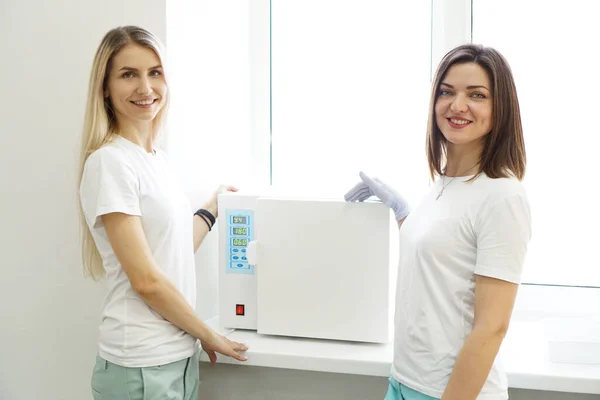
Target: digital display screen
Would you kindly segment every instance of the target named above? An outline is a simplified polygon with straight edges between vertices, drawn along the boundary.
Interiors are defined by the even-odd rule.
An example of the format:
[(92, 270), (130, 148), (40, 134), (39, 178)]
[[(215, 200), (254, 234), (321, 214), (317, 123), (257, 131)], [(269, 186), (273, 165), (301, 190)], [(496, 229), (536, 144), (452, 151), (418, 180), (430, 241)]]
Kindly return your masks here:
[(247, 224), (247, 216), (233, 216), (233, 223), (236, 224)]
[(248, 228), (244, 227), (234, 227), (233, 230), (233, 235), (247, 235), (248, 233)]
[(238, 238), (234, 238), (233, 241), (233, 246), (247, 246), (248, 241), (246, 238), (242, 239)]

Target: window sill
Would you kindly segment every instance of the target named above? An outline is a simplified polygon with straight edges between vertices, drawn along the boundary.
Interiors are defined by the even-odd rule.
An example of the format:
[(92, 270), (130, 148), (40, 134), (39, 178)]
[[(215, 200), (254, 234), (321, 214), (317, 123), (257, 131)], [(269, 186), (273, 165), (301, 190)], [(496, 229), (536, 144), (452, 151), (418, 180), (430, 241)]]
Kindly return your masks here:
[[(232, 340), (248, 344), (251, 348), (247, 351), (248, 361), (243, 363), (224, 357), (219, 357), (220, 363), (338, 373), (388, 377), (393, 357), (393, 347), (391, 343), (381, 345), (259, 335), (253, 331), (222, 332)], [(566, 364), (550, 362), (548, 355), (548, 341), (544, 332), (544, 322), (539, 320), (521, 319), (517, 316), (513, 320), (509, 333), (506, 337), (499, 356), (503, 363), (508, 377), (509, 387), (514, 388), (592, 394), (600, 394), (600, 364)], [(213, 319), (208, 323), (214, 327), (218, 326), (218, 319)], [(200, 356), (202, 361), (209, 361), (204, 353)]]

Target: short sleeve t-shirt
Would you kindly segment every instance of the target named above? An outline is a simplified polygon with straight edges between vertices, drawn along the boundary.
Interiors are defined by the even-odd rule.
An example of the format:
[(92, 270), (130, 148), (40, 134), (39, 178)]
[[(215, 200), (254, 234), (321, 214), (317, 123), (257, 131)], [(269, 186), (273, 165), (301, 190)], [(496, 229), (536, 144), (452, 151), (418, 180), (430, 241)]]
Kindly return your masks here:
[[(392, 376), (401, 383), (430, 396), (440, 398), (444, 392), (458, 355), (467, 337), (473, 328), (476, 274), (520, 284), (522, 268), (531, 233), (531, 221), (529, 204), (522, 184), (515, 178), (491, 179), (484, 174), (469, 182), (470, 177), (458, 177), (446, 186), (438, 200), (442, 182), (436, 182), (431, 191), (406, 219), (400, 231), (400, 245), (395, 324), (394, 362), (392, 368)], [(497, 359), (477, 400), (508, 400), (506, 375)]]
[(113, 140), (90, 155), (85, 164), (80, 190), (80, 198), (87, 224), (102, 258), (106, 273), (107, 293), (103, 306), (99, 339), (99, 355), (110, 362), (127, 367), (140, 367), (164, 364), (190, 357), (198, 348), (197, 340), (165, 319), (149, 307), (132, 288), (128, 278), (112, 249), (102, 222), (102, 215), (118, 212), (140, 217), (146, 238), (154, 260), (163, 273), (183, 295), (193, 309), (196, 302), (196, 284), (193, 242), (193, 211), (168, 162), (166, 154), (161, 149), (150, 153), (136, 144), (118, 135), (114, 135)]

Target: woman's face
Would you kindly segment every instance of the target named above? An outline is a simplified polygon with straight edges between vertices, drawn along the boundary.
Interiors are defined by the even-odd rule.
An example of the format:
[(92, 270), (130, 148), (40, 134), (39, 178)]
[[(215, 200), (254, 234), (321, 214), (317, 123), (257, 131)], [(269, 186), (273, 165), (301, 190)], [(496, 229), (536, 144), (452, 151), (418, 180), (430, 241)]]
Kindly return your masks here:
[(153, 50), (134, 44), (129, 44), (124, 47), (114, 56), (104, 95), (110, 98), (119, 126), (134, 124), (152, 122), (165, 103), (168, 90), (159, 58)]
[(486, 71), (476, 63), (468, 62), (469, 63), (456, 64), (449, 68), (446, 75), (440, 84), (438, 96), (435, 106), (435, 115), (437, 126), (448, 141), (454, 145), (472, 144), (478, 141), (491, 131), (493, 122), (492, 107), (493, 106), (490, 80)]

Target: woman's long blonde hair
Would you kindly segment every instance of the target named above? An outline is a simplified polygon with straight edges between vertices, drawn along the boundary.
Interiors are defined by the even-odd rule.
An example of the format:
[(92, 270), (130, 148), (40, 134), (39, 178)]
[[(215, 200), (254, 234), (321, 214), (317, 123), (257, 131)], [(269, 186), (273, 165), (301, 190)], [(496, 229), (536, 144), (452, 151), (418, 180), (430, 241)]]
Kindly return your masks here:
[[(78, 180), (78, 189), (81, 184), (85, 163), (89, 155), (110, 141), (114, 134), (118, 134), (117, 120), (110, 99), (104, 96), (109, 75), (114, 57), (123, 47), (129, 44), (136, 44), (154, 51), (162, 64), (164, 73), (166, 69), (163, 48), (159, 40), (151, 32), (136, 26), (124, 26), (110, 30), (101, 41), (94, 58), (89, 83), (88, 94), (81, 148), (80, 164)], [(96, 280), (101, 279), (105, 274), (103, 262), (86, 221), (79, 196), (78, 197), (82, 245), (82, 255), (85, 274)], [(169, 101), (168, 90), (163, 106), (153, 121), (153, 134), (156, 139), (165, 122)]]

